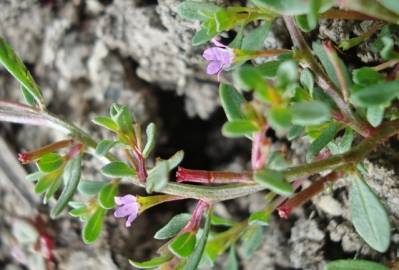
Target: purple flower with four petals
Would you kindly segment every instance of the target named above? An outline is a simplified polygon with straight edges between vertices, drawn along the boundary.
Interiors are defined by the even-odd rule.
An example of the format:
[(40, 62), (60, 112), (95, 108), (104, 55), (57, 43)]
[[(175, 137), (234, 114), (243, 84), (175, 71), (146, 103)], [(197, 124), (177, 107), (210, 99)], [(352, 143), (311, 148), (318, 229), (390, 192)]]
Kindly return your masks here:
[(127, 217), (127, 219), (126, 224), (125, 222), (126, 227), (130, 227), (132, 222), (135, 220), (139, 213), (139, 209), (140, 205), (137, 201), (136, 197), (132, 195), (129, 194), (121, 197), (118, 197), (118, 196), (114, 198), (117, 208), (114, 213), (115, 218), (120, 218)]
[(234, 61), (234, 50), (216, 40), (215, 38), (210, 41), (217, 46), (209, 48), (204, 51), (202, 56), (209, 62), (207, 68), (207, 74), (211, 75), (216, 74), (220, 80), (220, 75), (222, 71), (228, 69)]

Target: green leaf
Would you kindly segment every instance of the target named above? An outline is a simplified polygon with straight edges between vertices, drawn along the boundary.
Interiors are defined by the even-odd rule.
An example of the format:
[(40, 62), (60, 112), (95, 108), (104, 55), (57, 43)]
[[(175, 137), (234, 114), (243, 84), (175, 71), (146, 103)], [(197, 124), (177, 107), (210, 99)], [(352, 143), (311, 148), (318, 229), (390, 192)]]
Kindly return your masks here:
[(20, 88), (23, 96), (25, 100), (28, 105), (33, 106), (35, 105), (35, 97), (30, 93), (28, 89), (27, 89), (22, 85), (21, 84)]
[(268, 116), (268, 121), (272, 128), (276, 130), (285, 130), (289, 128), (291, 126), (292, 114), (290, 110), (286, 108), (271, 108), (268, 113), (267, 118)]
[(102, 208), (107, 209), (111, 209), (115, 207), (115, 204), (114, 199), (118, 192), (119, 184), (118, 182), (114, 182), (103, 186), (100, 191), (98, 195), (98, 202)]
[(303, 86), (307, 89), (308, 89), (311, 96), (313, 97), (314, 85), (314, 77), (312, 73), (309, 69), (306, 68), (302, 70), (300, 77), (300, 81), (302, 85)]
[(335, 69), (328, 56), (322, 45), (318, 42), (313, 42), (312, 46), (314, 52), (319, 59), (323, 66), (328, 76), (333, 83), (338, 87), (340, 85), (336, 74)]
[(191, 215), (186, 213), (182, 213), (175, 216), (162, 228), (155, 233), (154, 238), (160, 240), (168, 239), (177, 235), (180, 231), (188, 222), (191, 218)]
[(242, 237), (243, 241), (242, 247), (243, 249), (244, 256), (248, 258), (252, 256), (255, 251), (259, 248), (262, 243), (263, 239), (263, 231), (262, 226), (252, 226), (248, 228), (246, 232)]
[(378, 106), (382, 106), (387, 104), (397, 97), (399, 93), (399, 81), (390, 81), (376, 84), (360, 89), (353, 94), (352, 93), (351, 99), (354, 105), (362, 107)]
[(136, 171), (123, 162), (119, 161), (114, 161), (102, 167), (101, 172), (104, 175), (108, 177), (113, 177), (117, 178), (124, 177), (129, 177), (134, 176), (136, 175)]
[(374, 127), (377, 127), (382, 123), (384, 115), (384, 107), (382, 106), (372, 106), (367, 108), (367, 119), (370, 124)]
[(176, 9), (177, 13), (182, 17), (190, 20), (194, 20), (205, 21), (209, 19), (220, 10), (224, 10), (222, 8), (214, 4), (195, 1), (184, 1), (184, 2), (178, 5)]
[(279, 65), (277, 72), (277, 76), (276, 81), (278, 87), (284, 88), (288, 86), (291, 83), (295, 82), (298, 78), (298, 71), (297, 64), (292, 60), (287, 60)]
[(383, 45), (382, 49), (379, 51), (381, 56), (384, 60), (395, 60), (399, 59), (399, 52), (398, 54), (395, 50), (395, 43), (391, 36), (383, 36), (381, 39), (381, 41)]
[(147, 127), (146, 129), (147, 141), (143, 151), (143, 154), (144, 158), (148, 158), (148, 157), (154, 148), (155, 147), (156, 139), (156, 127), (154, 123), (150, 123)]
[(164, 160), (158, 160), (153, 168), (149, 171), (148, 176), (146, 182), (146, 189), (147, 193), (151, 193), (154, 191), (160, 192), (167, 184), (169, 180), (169, 170), (168, 161)]
[(173, 259), (173, 254), (169, 253), (166, 254), (158, 257), (156, 257), (151, 259), (147, 261), (142, 262), (132, 261), (134, 260), (129, 260), (129, 262), (132, 266), (137, 268), (140, 269), (152, 269), (162, 265), (163, 264)]
[(62, 192), (55, 205), (52, 209), (50, 214), (52, 218), (58, 217), (68, 204), (68, 203), (72, 198), (75, 193), (79, 183), (81, 176), (81, 159), (83, 158), (79, 154), (77, 157), (69, 161), (66, 166), (63, 174), (64, 180), (66, 184)]
[(217, 33), (208, 33), (208, 29), (203, 26), (201, 29), (196, 32), (192, 39), (192, 45), (194, 46), (198, 46), (203, 44), (211, 40)]
[(338, 260), (327, 263), (326, 270), (388, 270), (390, 269), (381, 264), (365, 260), (354, 260), (349, 259), (345, 260)]
[(244, 97), (235, 89), (231, 86), (226, 84), (221, 83), (219, 87), (219, 94), (222, 106), (227, 117), (228, 121), (243, 119), (244, 117), (243, 112), (242, 114), (241, 107), (242, 105), (245, 101)]
[(390, 242), (391, 228), (388, 215), (384, 207), (381, 203), (378, 198), (370, 188), (358, 174), (353, 180), (352, 187), (350, 192), (352, 221), (357, 232), (365, 241), (372, 248), (382, 253), (388, 249)]
[(222, 132), (224, 136), (229, 137), (235, 138), (236, 137), (241, 137), (247, 135), (251, 135), (256, 132), (260, 131), (260, 128), (254, 123), (250, 121), (246, 120), (232, 120), (234, 121), (227, 122), (223, 125)]
[(277, 74), (278, 67), (280, 66), (281, 62), (281, 61), (276, 60), (272, 60), (259, 65), (255, 67), (255, 68), (261, 76), (268, 78), (274, 78)]
[(244, 65), (233, 73), (233, 77), (235, 82), (238, 86), (244, 90), (248, 90), (255, 89), (260, 92), (262, 89), (266, 90), (265, 80), (263, 78), (260, 72), (255, 68), (248, 65)]
[(34, 172), (26, 176), (26, 179), (29, 181), (33, 182), (37, 181), (44, 175), (43, 172), (37, 171), (35, 172)]
[(91, 196), (98, 194), (102, 187), (107, 184), (107, 182), (101, 181), (92, 181), (82, 180), (84, 181), (80, 181), (80, 182), (77, 189), (81, 194)]
[(118, 132), (118, 126), (116, 122), (110, 118), (105, 116), (99, 116), (94, 119), (91, 121), (95, 124), (101, 126), (110, 130), (114, 132)]
[(83, 207), (76, 208), (70, 211), (69, 210), (69, 214), (73, 217), (82, 217), (82, 218), (87, 216), (89, 212), (88, 208), (85, 206), (81, 206)]
[(306, 154), (306, 158), (307, 162), (311, 162), (320, 152), (323, 148), (327, 146), (329, 142), (331, 142), (335, 137), (338, 131), (338, 125), (335, 123), (331, 123), (331, 124), (327, 126), (315, 140), (310, 145)]
[(64, 160), (59, 154), (55, 153), (50, 153), (46, 154), (39, 159), (37, 163), (38, 169), (42, 172), (51, 172), (56, 170), (63, 164)]
[(184, 152), (183, 150), (179, 150), (171, 157), (167, 160), (168, 166), (169, 171), (175, 168), (180, 164), (184, 157)]
[(191, 255), (194, 250), (194, 249), (196, 242), (196, 237), (195, 233), (191, 232), (186, 232), (177, 236), (168, 246), (170, 251), (174, 254), (179, 257), (187, 257)]
[(199, 264), (204, 252), (209, 233), (211, 225), (211, 212), (213, 211), (208, 211), (205, 222), (204, 229), (203, 229), (201, 237), (196, 245), (193, 253), (187, 258), (187, 262), (184, 268), (184, 270), (196, 270)]
[(273, 170), (268, 169), (264, 169), (264, 170), (257, 171), (255, 174), (255, 181), (276, 193), (284, 196), (288, 196), (292, 194), (293, 190), (292, 185), (288, 183), (285, 179), (283, 174), (281, 172)]
[(45, 195), (43, 199), (43, 203), (45, 204), (49, 203), (48, 202), (54, 195), (58, 190), (62, 184), (62, 180), (61, 178), (62, 172), (60, 169), (60, 171), (54, 171), (58, 173), (59, 172), (59, 176), (56, 179), (46, 191)]
[(44, 107), (45, 102), (38, 86), (34, 80), (31, 74), (26, 67), (22, 61), (15, 53), (11, 46), (2, 38), (0, 36), (0, 63), (22, 84), (23, 88), (27, 90), (31, 96), (33, 96), (35, 100), (39, 105)]
[(302, 135), (304, 131), (304, 127), (303, 126), (299, 126), (296, 125), (292, 126), (288, 132), (287, 137), (288, 140), (293, 140), (301, 136)]
[(118, 126), (120, 131), (124, 134), (128, 136), (132, 136), (134, 135), (133, 126), (132, 127), (134, 118), (127, 108), (127, 106), (117, 105), (119, 104), (113, 104), (111, 107), (111, 112), (110, 114), (112, 119)]
[(234, 247), (231, 247), (229, 253), (229, 254), (224, 266), (223, 265), (223, 270), (239, 270), (239, 266), (236, 254)]
[(269, 224), (270, 213), (265, 211), (258, 211), (260, 212), (255, 212), (250, 215), (249, 220), (249, 225), (253, 225), (268, 226)]
[(98, 207), (92, 216), (90, 216), (85, 224), (84, 224), (82, 232), (82, 236), (84, 243), (89, 244), (90, 244), (96, 241), (100, 234), (102, 229), (103, 224), (106, 211), (106, 210), (100, 207)]
[(384, 7), (397, 14), (399, 14), (399, 2), (396, 0), (377, 0), (380, 4), (384, 6)]
[(100, 156), (103, 156), (107, 154), (110, 150), (111, 149), (118, 143), (115, 141), (104, 139), (97, 144), (96, 149), (96, 154)]
[(377, 83), (383, 79), (382, 75), (376, 71), (372, 68), (368, 67), (361, 67), (363, 68), (353, 70), (352, 74), (353, 78), (353, 81), (357, 84), (364, 86), (367, 86), (372, 85)]
[(35, 188), (35, 192), (39, 194), (40, 194), (47, 190), (53, 184), (58, 181), (62, 174), (62, 170), (57, 170), (52, 172), (41, 176), (36, 184)]
[(259, 26), (246, 35), (243, 39), (241, 48), (242, 50), (253, 51), (261, 50), (264, 46), (264, 42), (266, 38), (270, 31), (271, 26), (271, 22), (265, 22), (265, 24), (261, 26)]
[(218, 216), (213, 213), (211, 216), (211, 223), (212, 225), (221, 226), (227, 226), (229, 227), (234, 225), (235, 223), (234, 221), (228, 220)]
[(330, 110), (328, 106), (320, 101), (299, 102), (292, 105), (291, 109), (292, 115), (292, 123), (296, 125), (303, 126), (314, 125), (318, 125), (323, 123), (329, 120), (330, 116)]

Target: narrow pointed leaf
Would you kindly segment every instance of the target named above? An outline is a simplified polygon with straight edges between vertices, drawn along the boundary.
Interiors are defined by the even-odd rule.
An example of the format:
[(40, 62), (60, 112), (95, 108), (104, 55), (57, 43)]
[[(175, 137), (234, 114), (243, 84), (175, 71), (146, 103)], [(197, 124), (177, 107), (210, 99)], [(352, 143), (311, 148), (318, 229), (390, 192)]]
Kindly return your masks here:
[(338, 131), (338, 125), (335, 123), (331, 123), (328, 127), (323, 130), (319, 136), (310, 145), (306, 154), (306, 159), (309, 163), (310, 162), (319, 154), (321, 150), (323, 150), (328, 144), (330, 142), (334, 139)]
[(173, 254), (169, 253), (158, 257), (153, 258), (147, 261), (142, 262), (132, 261), (134, 260), (129, 260), (129, 262), (132, 266), (137, 268), (140, 269), (152, 269), (156, 268), (161, 265), (169, 261), (173, 258)]
[(11, 46), (2, 38), (0, 36), (0, 62), (22, 85), (34, 98), (37, 103), (43, 107), (44, 107), (44, 102), (43, 97), (39, 88), (32, 76), (22, 61), (15, 53)]
[(148, 158), (148, 157), (154, 148), (155, 147), (156, 139), (156, 127), (154, 123), (150, 123), (147, 127), (146, 129), (147, 141), (143, 151), (143, 154), (144, 158)]
[(354, 260), (349, 259), (345, 260), (340, 260), (329, 262), (326, 267), (326, 270), (389, 270), (389, 268), (381, 264), (365, 260)]
[(83, 158), (79, 154), (77, 157), (69, 161), (66, 166), (63, 177), (66, 184), (62, 192), (55, 205), (51, 211), (51, 218), (56, 218), (64, 210), (68, 203), (72, 198), (76, 191), (80, 180), (81, 174), (81, 159)]
[(184, 270), (196, 270), (200, 262), (204, 252), (209, 233), (211, 225), (211, 218), (210, 216), (212, 211), (211, 210), (207, 212), (205, 224), (202, 233), (201, 237), (199, 240), (196, 246), (194, 251), (187, 259), (186, 266), (185, 264)]

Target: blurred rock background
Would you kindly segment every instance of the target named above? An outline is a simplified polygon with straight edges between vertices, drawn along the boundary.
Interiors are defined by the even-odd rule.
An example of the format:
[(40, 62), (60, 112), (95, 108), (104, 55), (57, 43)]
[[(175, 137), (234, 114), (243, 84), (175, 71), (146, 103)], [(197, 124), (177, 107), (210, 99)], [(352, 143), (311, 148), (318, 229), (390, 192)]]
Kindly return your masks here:
[[(0, 0), (0, 35), (10, 43), (25, 62), (42, 88), (49, 108), (53, 112), (78, 124), (97, 138), (104, 138), (108, 133), (95, 127), (89, 122), (94, 116), (106, 114), (110, 105), (115, 102), (127, 105), (141, 123), (155, 122), (159, 129), (158, 145), (154, 156), (168, 157), (179, 149), (184, 149), (186, 154), (183, 165), (191, 168), (210, 169), (243, 169), (248, 165), (250, 144), (246, 141), (226, 139), (221, 136), (220, 129), (225, 119), (219, 105), (216, 80), (204, 73), (205, 64), (201, 57), (203, 47), (191, 47), (191, 38), (196, 24), (179, 18), (174, 10), (180, 0)], [(32, 168), (21, 168), (15, 157), (17, 152), (35, 148), (61, 138), (59, 134), (49, 130), (1, 123), (0, 160), (0, 270), (30, 269), (23, 263), (39, 260), (37, 256), (25, 256), (36, 253), (17, 244), (18, 226), (22, 226), (27, 218), (36, 220), (45, 233), (54, 243), (54, 262), (48, 269), (70, 270), (119, 269), (132, 269), (126, 259), (144, 260), (152, 255), (160, 244), (152, 239), (153, 234), (175, 214), (191, 208), (193, 202), (163, 205), (152, 210), (139, 218), (131, 229), (126, 229), (121, 222), (109, 216), (101, 240), (91, 246), (84, 245), (80, 239), (80, 223), (66, 215), (54, 222), (47, 217), (47, 209), (32, 192), (31, 183), (24, 180), (25, 172)], [(387, 261), (398, 257), (399, 234), (395, 228), (392, 247), (386, 254), (380, 255), (370, 250), (353, 230), (348, 211), (347, 181), (343, 180), (333, 190), (319, 196), (286, 221), (273, 216), (270, 227), (265, 231), (264, 243), (253, 259), (242, 259), (241, 269), (307, 269), (323, 269), (325, 262), (333, 259), (358, 257)], [(369, 182), (387, 202), (394, 224), (398, 224), (399, 186), (395, 172), (396, 153), (385, 149), (369, 163), (372, 173)], [(337, 41), (361, 30), (366, 26), (345, 22), (323, 21), (319, 31), (312, 34)], [(217, 207), (221, 214), (235, 213), (235, 218), (246, 218), (247, 209), (259, 209), (264, 204), (261, 193)], [(18, 85), (4, 69), (0, 69), (0, 99), (21, 100)], [(278, 20), (265, 43), (265, 47), (290, 47), (284, 26)], [(297, 162), (303, 161), (302, 155), (306, 142), (298, 141), (290, 145), (283, 141), (282, 147), (288, 147)], [(85, 177), (99, 177), (96, 170), (100, 165), (90, 160), (86, 160)], [(375, 61), (375, 56), (363, 48), (355, 53), (361, 62)], [(124, 185), (123, 193), (140, 191)], [(31, 263), (31, 270), (43, 270), (38, 268)], [(394, 144), (386, 149), (397, 149)]]

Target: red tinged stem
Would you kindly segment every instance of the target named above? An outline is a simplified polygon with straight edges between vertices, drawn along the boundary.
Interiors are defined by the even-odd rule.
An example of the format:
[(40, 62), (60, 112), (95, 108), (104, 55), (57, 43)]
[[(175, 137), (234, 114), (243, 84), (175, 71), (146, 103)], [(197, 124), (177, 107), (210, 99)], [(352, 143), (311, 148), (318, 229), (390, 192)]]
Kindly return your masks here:
[(72, 139), (65, 139), (67, 140), (62, 140), (42, 147), (33, 151), (29, 152), (23, 152), (18, 154), (18, 160), (24, 164), (32, 162), (36, 160), (37, 160), (44, 155), (55, 151), (63, 148), (67, 147), (73, 143), (75, 141)]
[(148, 175), (147, 172), (147, 170), (145, 166), (145, 160), (141, 152), (134, 148), (133, 153), (137, 161), (136, 166), (137, 175), (139, 179), (142, 183), (145, 183)]
[(236, 183), (240, 183), (253, 184), (254, 182), (252, 178), (252, 173), (250, 172), (237, 173), (233, 172), (223, 172), (215, 171), (197, 170), (187, 169), (182, 167), (178, 167), (176, 174), (176, 182), (186, 182), (208, 184), (221, 184)]
[(197, 232), (201, 225), (201, 221), (204, 213), (210, 206), (210, 204), (204, 201), (200, 200), (199, 200), (193, 212), (192, 216), (190, 220), (187, 224), (182, 230), (184, 232)]
[(265, 133), (267, 129), (267, 127), (265, 127), (262, 131), (255, 134), (253, 140), (252, 144), (251, 157), (251, 165), (253, 170), (259, 170), (263, 168), (265, 164), (267, 158), (268, 152), (268, 147), (271, 143), (269, 139), (265, 137)]
[(343, 172), (331, 172), (317, 181), (312, 184), (307, 188), (294, 195), (295, 196), (291, 198), (277, 208), (280, 217), (287, 219), (290, 214), (292, 210), (303, 205), (303, 204), (307, 202), (313, 197), (323, 191), (327, 183), (332, 183), (334, 182), (343, 176)]

